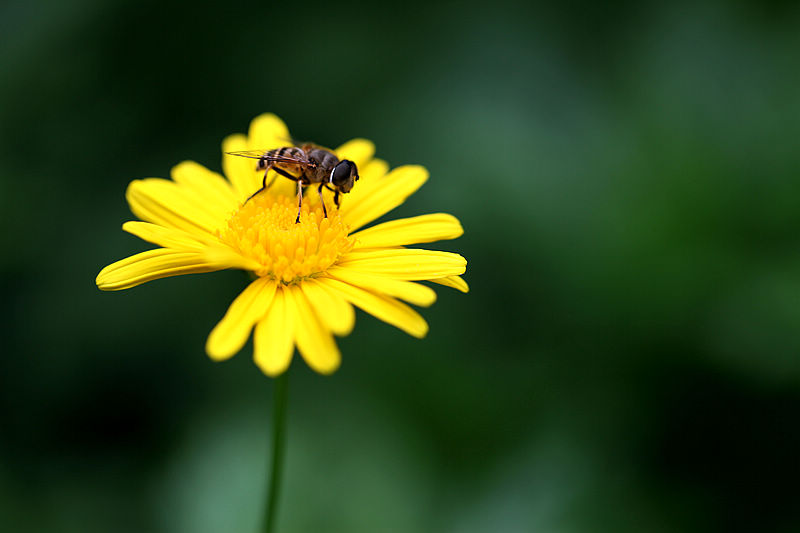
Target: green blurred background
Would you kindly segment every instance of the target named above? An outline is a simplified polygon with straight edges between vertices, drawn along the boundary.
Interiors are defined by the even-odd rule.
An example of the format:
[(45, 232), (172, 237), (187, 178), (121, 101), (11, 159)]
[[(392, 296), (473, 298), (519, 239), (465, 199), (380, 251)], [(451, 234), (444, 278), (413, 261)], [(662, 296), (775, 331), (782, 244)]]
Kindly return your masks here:
[(220, 170), (220, 141), (266, 110), (283, 117), (295, 137), (334, 146), (359, 135), (373, 140), (389, 164), (420, 163), (430, 168), (431, 180), (391, 217), (442, 211), (458, 215), (467, 231), (462, 239), (437, 245), (468, 257), (469, 295), (440, 287), (438, 303), (423, 311), (432, 331), (420, 342), (360, 312), (353, 335), (339, 340), (344, 364), (332, 378), (313, 374), (298, 357), (292, 367), (288, 459), (279, 525), (282, 532), (541, 532), (800, 531), (800, 149), (800, 7), (797, 2), (533, 3), (267, 4), (7, 0), (0, 7), (0, 217), (2, 225), (2, 355), (0, 359), (0, 530), (12, 532), (253, 532), (264, 500), (271, 384), (252, 363), (250, 345), (229, 363), (213, 364), (204, 354), (204, 339), (246, 281), (239, 271), (175, 278), (116, 293), (100, 293), (93, 281), (101, 266), (149, 247), (119, 229), (130, 217), (123, 190), (132, 178), (167, 175), (172, 165), (189, 158)]

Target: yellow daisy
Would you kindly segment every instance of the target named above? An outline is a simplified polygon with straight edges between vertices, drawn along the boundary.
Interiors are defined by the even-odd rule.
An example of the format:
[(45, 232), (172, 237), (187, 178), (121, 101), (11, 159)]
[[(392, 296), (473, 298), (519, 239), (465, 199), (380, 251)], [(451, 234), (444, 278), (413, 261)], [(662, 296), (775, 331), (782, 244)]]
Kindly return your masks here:
[[(332, 335), (349, 335), (355, 320), (354, 306), (416, 337), (425, 337), (429, 327), (423, 318), (403, 301), (425, 307), (435, 302), (435, 291), (415, 281), (427, 280), (467, 292), (468, 286), (459, 276), (465, 272), (466, 259), (455, 253), (408, 248), (404, 246), (459, 237), (464, 232), (456, 217), (440, 213), (390, 221), (360, 229), (399, 205), (428, 179), (428, 172), (422, 166), (406, 165), (390, 171), (386, 162), (373, 157), (374, 147), (370, 141), (356, 138), (333, 150), (337, 157), (355, 162), (361, 177), (350, 193), (342, 196), (338, 210), (329, 191), (324, 193), (327, 218), (317, 193), (304, 195), (299, 223), (295, 223), (298, 202), (295, 183), (279, 176), (269, 188), (247, 199), (262, 187), (263, 171), (257, 171), (255, 160), (224, 154), (222, 164), (226, 178), (190, 160), (173, 167), (170, 179), (151, 178), (131, 181), (125, 195), (132, 211), (141, 221), (126, 222), (122, 229), (160, 247), (109, 264), (95, 279), (100, 290), (121, 290), (164, 277), (234, 268), (252, 272), (256, 279), (237, 297), (207, 339), (206, 351), (213, 360), (225, 360), (239, 351), (254, 331), (254, 361), (266, 375), (276, 376), (288, 369), (295, 346), (311, 368), (324, 375), (336, 371), (342, 358)], [(248, 135), (234, 134), (223, 140), (223, 152), (275, 149), (287, 145), (288, 128), (276, 115), (263, 114), (252, 121)]]

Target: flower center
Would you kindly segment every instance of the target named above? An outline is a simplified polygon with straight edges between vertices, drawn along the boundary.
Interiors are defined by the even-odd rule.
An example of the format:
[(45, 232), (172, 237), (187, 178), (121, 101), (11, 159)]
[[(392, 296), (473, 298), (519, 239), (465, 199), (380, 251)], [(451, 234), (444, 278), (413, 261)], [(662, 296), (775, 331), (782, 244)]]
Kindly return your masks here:
[(254, 272), (261, 277), (267, 277), (289, 284), (311, 277), (326, 270), (344, 253), (350, 250), (354, 243), (354, 238), (348, 236), (348, 230), (334, 205), (327, 205), (329, 217), (324, 217), (321, 204), (305, 197), (299, 223), (295, 223), (297, 212), (297, 198), (271, 194), (266, 190), (253, 197), (238, 209), (227, 222), (227, 226), (219, 232), (219, 238), (244, 256), (256, 260), (262, 267)]

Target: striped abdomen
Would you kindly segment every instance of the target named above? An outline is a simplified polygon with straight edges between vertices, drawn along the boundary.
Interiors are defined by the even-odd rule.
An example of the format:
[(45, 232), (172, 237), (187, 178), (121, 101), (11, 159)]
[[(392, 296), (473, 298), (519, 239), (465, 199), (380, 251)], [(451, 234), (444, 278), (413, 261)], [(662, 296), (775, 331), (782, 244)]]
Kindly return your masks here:
[(297, 177), (303, 176), (309, 163), (305, 153), (301, 148), (289, 146), (267, 151), (258, 162), (258, 169), (263, 170), (269, 167), (277, 167)]

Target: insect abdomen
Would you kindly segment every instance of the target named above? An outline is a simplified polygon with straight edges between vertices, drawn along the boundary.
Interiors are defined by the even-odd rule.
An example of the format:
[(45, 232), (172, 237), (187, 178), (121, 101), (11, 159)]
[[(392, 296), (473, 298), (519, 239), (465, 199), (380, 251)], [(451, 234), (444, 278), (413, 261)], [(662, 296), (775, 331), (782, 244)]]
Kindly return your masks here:
[[(265, 153), (264, 158), (268, 160), (271, 158), (279, 158), (284, 157), (301, 160), (305, 160), (306, 158), (305, 153), (299, 148), (289, 146), (271, 150)], [(297, 177), (302, 176), (304, 168), (300, 164), (288, 162), (276, 161), (272, 161), (267, 163), (284, 170)]]

